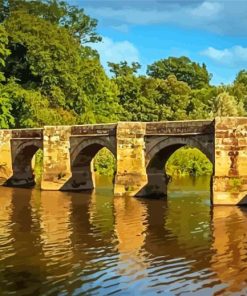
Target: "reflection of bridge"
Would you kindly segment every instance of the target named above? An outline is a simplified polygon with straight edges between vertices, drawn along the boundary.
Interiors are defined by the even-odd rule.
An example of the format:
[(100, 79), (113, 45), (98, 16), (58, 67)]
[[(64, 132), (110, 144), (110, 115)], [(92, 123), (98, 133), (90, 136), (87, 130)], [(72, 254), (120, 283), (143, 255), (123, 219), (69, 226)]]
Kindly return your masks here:
[[(1, 242), (4, 247), (0, 248), (0, 275), (7, 279), (1, 282), (1, 289), (16, 289), (17, 285), (27, 292), (21, 295), (35, 295), (37, 285), (33, 284), (48, 281), (54, 283), (54, 277), (59, 277), (59, 292), (62, 288), (70, 294), (78, 285), (77, 280), (86, 274), (86, 280), (89, 265), (93, 275), (101, 275), (104, 280), (100, 286), (104, 285), (104, 294), (110, 294), (112, 285), (117, 289), (122, 286), (122, 279), (130, 278), (126, 284), (136, 288), (140, 282), (147, 292), (152, 295), (154, 291), (164, 289), (174, 294), (174, 281), (177, 288), (183, 291), (190, 280), (190, 292), (199, 295), (246, 295), (246, 276), (247, 212), (245, 208), (224, 206), (211, 208), (204, 202), (193, 202), (191, 195), (181, 211), (177, 210), (182, 199), (175, 199), (168, 201), (155, 200), (97, 196), (84, 195), (83, 198), (73, 193), (52, 192), (8, 189), (3, 191), (0, 187), (0, 232)], [(28, 270), (33, 273), (31, 278), (19, 276)], [(99, 284), (93, 276), (94, 281), (89, 283), (91, 289)], [(107, 267), (113, 272), (106, 272)], [(24, 259), (26, 264), (20, 264)]]
[(185, 145), (195, 147), (202, 151), (214, 165), (214, 171), (212, 181), (212, 200), (214, 204), (233, 204), (244, 203), (244, 199), (247, 194), (247, 118), (217, 118), (213, 120), (140, 123), (141, 122), (122, 122), (114, 124), (106, 124), (71, 126), (47, 126), (41, 129), (0, 130), (0, 173), (1, 183), (10, 186), (33, 186), (34, 180), (31, 163), (32, 158), (38, 149), (43, 149), (44, 154), (43, 167), (43, 174), (41, 188), (45, 190), (88, 190), (94, 188), (93, 173), (91, 167), (92, 160), (98, 151), (104, 147), (108, 148), (117, 159), (117, 170), (115, 178), (114, 193), (118, 195), (141, 196), (166, 194), (166, 176), (163, 170), (165, 163), (173, 152)]

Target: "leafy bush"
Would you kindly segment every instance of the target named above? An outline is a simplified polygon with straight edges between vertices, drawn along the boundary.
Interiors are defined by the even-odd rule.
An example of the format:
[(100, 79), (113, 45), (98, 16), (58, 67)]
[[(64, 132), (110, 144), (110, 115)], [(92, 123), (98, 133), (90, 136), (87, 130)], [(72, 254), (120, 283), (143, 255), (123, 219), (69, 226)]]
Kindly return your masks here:
[(183, 147), (179, 149), (174, 153), (173, 153), (167, 162), (166, 166), (166, 170), (167, 174), (174, 176), (181, 176), (188, 175), (195, 176), (208, 175), (212, 174), (212, 170), (213, 168), (212, 164), (205, 155), (201, 151), (196, 148), (187, 147)]
[(112, 176), (113, 176), (115, 171), (116, 171), (116, 162), (115, 158), (111, 152), (106, 148), (102, 148), (97, 154), (94, 159), (94, 171), (101, 175)]
[(42, 174), (43, 168), (43, 150), (39, 149), (35, 154), (34, 156), (33, 167), (35, 177), (36, 187), (40, 187), (41, 183)]

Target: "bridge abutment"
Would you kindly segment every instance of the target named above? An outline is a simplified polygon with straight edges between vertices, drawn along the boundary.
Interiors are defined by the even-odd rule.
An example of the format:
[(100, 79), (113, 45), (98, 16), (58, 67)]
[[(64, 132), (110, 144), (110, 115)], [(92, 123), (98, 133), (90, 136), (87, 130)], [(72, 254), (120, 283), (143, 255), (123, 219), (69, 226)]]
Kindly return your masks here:
[(214, 173), (212, 185), (212, 203), (216, 205), (229, 205), (246, 204), (247, 202), (246, 195), (247, 197), (247, 118), (235, 118), (215, 118), (215, 154)]
[(141, 189), (147, 184), (147, 177), (145, 163), (145, 141), (144, 137), (146, 124), (138, 122), (119, 122), (117, 128), (116, 140), (117, 150), (117, 169), (115, 178), (114, 193), (117, 196), (136, 196)]

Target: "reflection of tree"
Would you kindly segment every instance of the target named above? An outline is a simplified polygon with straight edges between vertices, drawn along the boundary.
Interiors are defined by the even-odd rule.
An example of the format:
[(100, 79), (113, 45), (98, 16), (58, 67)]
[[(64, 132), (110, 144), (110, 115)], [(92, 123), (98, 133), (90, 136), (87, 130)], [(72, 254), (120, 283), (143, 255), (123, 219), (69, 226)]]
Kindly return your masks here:
[(210, 207), (202, 200), (205, 200), (205, 195), (191, 192), (188, 192), (188, 194), (184, 193), (181, 197), (178, 198), (176, 193), (172, 194), (168, 200), (168, 206), (169, 210), (165, 223), (165, 228), (171, 231), (177, 239), (177, 243), (184, 249), (184, 252), (191, 252), (191, 250), (196, 248), (201, 249), (209, 249), (210, 245)]
[[(211, 257), (210, 248), (211, 239), (210, 238), (210, 207), (206, 205), (201, 205), (201, 200), (195, 201), (196, 196), (184, 196), (177, 197), (171, 196), (167, 201), (161, 200), (144, 200), (147, 211), (147, 226), (144, 248), (146, 252), (146, 256), (149, 260), (148, 274), (149, 282), (153, 283), (152, 288), (160, 292), (165, 287), (166, 291), (171, 291), (175, 288), (182, 292), (187, 291), (189, 292), (204, 288), (199, 281), (201, 273), (208, 268), (208, 263)], [(205, 278), (211, 277), (205, 272)], [(187, 207), (184, 202), (188, 203)]]
[[(9, 230), (11, 231), (12, 244), (11, 248), (12, 252), (10, 256), (3, 263), (5, 267), (4, 271), (2, 272), (3, 278), (1, 282), (1, 286), (3, 289), (16, 291), (20, 295), (38, 295), (42, 288), (42, 282), (44, 282), (46, 277), (44, 268), (46, 264), (42, 264), (42, 253), (40, 237), (40, 225), (34, 203), (36, 197), (31, 196), (35, 191), (23, 189), (11, 189), (12, 197), (12, 202), (11, 206)], [(9, 286), (4, 287), (4, 283)]]
[(91, 199), (90, 207), (89, 211), (90, 217), (90, 223), (102, 233), (102, 235), (106, 236), (110, 234), (114, 231), (114, 226), (113, 205), (111, 192), (107, 192), (105, 193), (103, 188), (102, 192), (96, 194), (94, 190)]
[(214, 241), (212, 246), (214, 251), (214, 254), (211, 261), (211, 269), (216, 272), (217, 276), (221, 281), (221, 282), (227, 286), (224, 291), (227, 292), (238, 292), (242, 290), (242, 288), (246, 287), (246, 279), (247, 267), (246, 263), (247, 255), (246, 247), (247, 243), (247, 213), (246, 209), (241, 209), (237, 207), (222, 206), (213, 208), (213, 217), (212, 221), (213, 225), (213, 235)]
[[(183, 178), (185, 179), (178, 179), (178, 182), (174, 181), (169, 185), (169, 191), (167, 200), (144, 200), (147, 210), (147, 229), (145, 243), (145, 249), (154, 256), (183, 257), (194, 260), (198, 259), (198, 263), (206, 266), (210, 256), (209, 251), (211, 242), (210, 233), (210, 223), (211, 219), (209, 203), (209, 193), (204, 191), (199, 191), (205, 189), (206, 183), (193, 184), (193, 179)], [(197, 254), (194, 250), (199, 250), (204, 253)], [(182, 188), (186, 188), (187, 192), (182, 192)], [(196, 189), (199, 192), (192, 192)]]

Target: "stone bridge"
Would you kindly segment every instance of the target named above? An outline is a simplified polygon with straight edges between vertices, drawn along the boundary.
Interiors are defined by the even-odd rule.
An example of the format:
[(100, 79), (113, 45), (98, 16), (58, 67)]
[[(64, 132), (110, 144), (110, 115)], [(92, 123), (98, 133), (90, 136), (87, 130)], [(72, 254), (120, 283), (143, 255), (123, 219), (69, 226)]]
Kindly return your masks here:
[(168, 178), (164, 170), (165, 163), (171, 155), (179, 148), (186, 145), (197, 148), (203, 152), (213, 164), (213, 173), (211, 184), (211, 203), (216, 204), (246, 204), (247, 188), (247, 118), (216, 118), (212, 120), (202, 120), (163, 122), (121, 122), (113, 124), (80, 125), (70, 126), (46, 126), (40, 129), (30, 129), (0, 130), (0, 185), (23, 187), (33, 186), (35, 182), (32, 166), (32, 158), (38, 149), (43, 149), (43, 172), (41, 186), (41, 190), (73, 190), (77, 191), (94, 189), (94, 176), (92, 166), (92, 160), (99, 150), (104, 147), (108, 148), (116, 158), (117, 168), (114, 183), (114, 194), (121, 196), (157, 196), (166, 195)]

